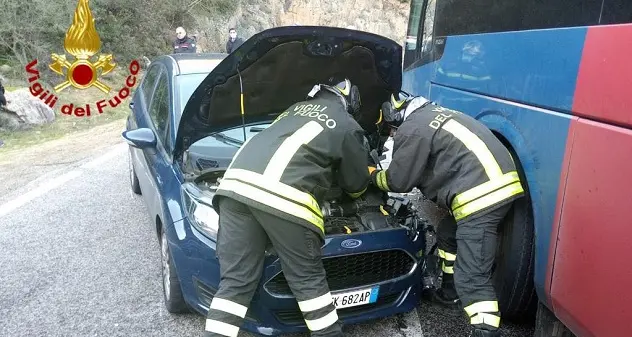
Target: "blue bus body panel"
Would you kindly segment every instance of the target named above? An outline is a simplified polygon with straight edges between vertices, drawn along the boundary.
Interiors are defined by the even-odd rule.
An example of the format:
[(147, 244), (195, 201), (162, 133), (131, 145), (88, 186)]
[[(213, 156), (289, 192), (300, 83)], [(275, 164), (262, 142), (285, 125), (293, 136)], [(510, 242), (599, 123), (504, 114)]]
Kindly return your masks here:
[[(476, 118), (506, 139), (515, 150), (524, 169), (533, 203), (536, 241), (535, 276), (536, 289), (540, 298), (545, 298), (545, 284), (551, 239), (551, 231), (554, 220), (563, 161), (565, 153), (576, 82), (587, 28), (575, 28), (454, 36), (447, 38), (443, 55), (438, 61), (404, 71), (403, 90), (413, 94), (426, 96), (444, 106), (464, 112)], [(533, 57), (535, 50), (538, 57)]]

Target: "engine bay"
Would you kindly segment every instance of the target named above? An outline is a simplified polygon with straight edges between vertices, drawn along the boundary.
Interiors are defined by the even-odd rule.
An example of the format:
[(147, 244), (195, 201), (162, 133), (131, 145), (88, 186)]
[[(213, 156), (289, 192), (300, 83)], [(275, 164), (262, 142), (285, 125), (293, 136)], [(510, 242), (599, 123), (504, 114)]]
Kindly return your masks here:
[[(359, 199), (351, 199), (338, 187), (333, 187), (326, 196), (324, 201), (321, 205), (321, 209), (324, 219), (325, 232), (329, 235), (348, 234), (362, 232), (387, 230), (399, 228), (405, 228), (413, 239), (424, 229), (425, 220), (419, 215), (417, 210), (409, 198), (396, 194), (389, 194), (378, 189), (370, 184), (367, 190)], [(195, 178), (195, 183), (203, 192), (214, 193), (218, 186), (224, 173), (223, 169), (208, 170)]]
[[(405, 228), (413, 238), (419, 235), (427, 225), (427, 221), (418, 212), (410, 198), (404, 195), (383, 192), (370, 183), (364, 195), (357, 199), (352, 199), (337, 186), (333, 186), (326, 194), (324, 200), (320, 206), (324, 219), (325, 232), (329, 235), (335, 235), (387, 230)], [(217, 188), (226, 169), (217, 167), (201, 170), (193, 170), (187, 178), (192, 181), (204, 192), (213, 194)], [(369, 153), (369, 164), (379, 166), (380, 158), (387, 149), (383, 146), (388, 136), (379, 128), (366, 136), (365, 145), (367, 149), (371, 149)]]

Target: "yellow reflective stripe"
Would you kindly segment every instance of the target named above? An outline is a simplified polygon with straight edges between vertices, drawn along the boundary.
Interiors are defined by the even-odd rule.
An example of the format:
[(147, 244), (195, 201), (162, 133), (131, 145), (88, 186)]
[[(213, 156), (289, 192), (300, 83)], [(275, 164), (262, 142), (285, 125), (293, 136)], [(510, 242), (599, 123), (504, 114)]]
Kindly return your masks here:
[(466, 191), (461, 193), (454, 198), (451, 205), (453, 210), (455, 210), (467, 203), (480, 197), (490, 193), (502, 187), (510, 184), (515, 182), (519, 182), (519, 176), (516, 171), (512, 171), (505, 174), (500, 177), (496, 178), (472, 188)]
[(478, 313), (490, 313), (499, 312), (498, 305), (498, 301), (479, 301), (481, 302), (476, 302), (464, 308), (469, 317), (470, 317)]
[(453, 212), (453, 216), (457, 221), (474, 213), (496, 204), (513, 196), (522, 193), (524, 191), (519, 181), (510, 185), (489, 194), (467, 204)]
[(366, 192), (367, 188), (365, 187), (364, 189), (359, 192), (351, 193), (347, 192), (350, 197), (355, 199), (356, 198), (360, 197), (360, 196)]
[(498, 316), (492, 314), (484, 313), (478, 313), (478, 314), (472, 317), (470, 322), (472, 325), (483, 324), (498, 328), (500, 326), (500, 322), (501, 318)]
[(384, 191), (390, 191), (390, 190), (387, 183), (386, 172), (385, 170), (381, 170), (383, 171), (379, 171), (376, 175), (376, 183), (378, 188)]
[(351, 84), (350, 81), (346, 80), (345, 81), (345, 87), (343, 88), (341, 88), (337, 86), (336, 87), (343, 95), (348, 96), (350, 92), (350, 88)]
[(298, 302), (299, 307), (302, 312), (309, 312), (317, 310), (325, 307), (333, 303), (333, 299), (331, 294), (329, 291), (328, 293), (313, 299)]
[(456, 255), (451, 253), (445, 252), (444, 250), (440, 249), (438, 249), (438, 256), (448, 261), (456, 261)]
[(206, 319), (205, 331), (215, 333), (228, 337), (237, 337), (239, 332), (239, 327), (219, 321), (210, 319)]
[(338, 321), (338, 316), (335, 309), (326, 315), (321, 318), (313, 320), (305, 320), (306, 324), (310, 331), (318, 331), (326, 328), (332, 325)]
[(441, 128), (449, 132), (463, 143), (478, 159), (484, 168), (490, 180), (503, 175), (502, 170), (491, 152), (483, 141), (479, 137), (457, 121), (453, 119), (449, 119)]
[(323, 218), (318, 216), (309, 210), (308, 208), (282, 198), (263, 190), (239, 181), (223, 178), (217, 190), (223, 190), (232, 191), (245, 197), (287, 213), (306, 220), (315, 225), (324, 233)]
[(454, 274), (454, 267), (452, 266), (446, 266), (445, 262), (442, 262), (442, 271), (445, 273), (450, 274)]
[(263, 174), (267, 179), (271, 179), (275, 181), (279, 181), (289, 162), (299, 149), (303, 145), (308, 143), (324, 130), (323, 126), (315, 121), (310, 121), (297, 130), (290, 136), (284, 140), (270, 160)]
[(220, 310), (242, 318), (244, 318), (247, 312), (247, 307), (237, 303), (227, 300), (215, 297), (214, 297), (210, 305), (210, 309)]
[(405, 100), (399, 101), (398, 102), (392, 94), (391, 97), (391, 102), (395, 109), (398, 109), (404, 104)]
[(313, 212), (322, 217), (322, 214), (319, 206), (316, 200), (311, 195), (286, 184), (277, 181), (273, 181), (268, 177), (258, 173), (242, 169), (230, 169), (226, 171), (220, 184), (220, 189), (224, 179), (233, 179), (240, 180), (273, 192), (293, 201), (309, 207)]

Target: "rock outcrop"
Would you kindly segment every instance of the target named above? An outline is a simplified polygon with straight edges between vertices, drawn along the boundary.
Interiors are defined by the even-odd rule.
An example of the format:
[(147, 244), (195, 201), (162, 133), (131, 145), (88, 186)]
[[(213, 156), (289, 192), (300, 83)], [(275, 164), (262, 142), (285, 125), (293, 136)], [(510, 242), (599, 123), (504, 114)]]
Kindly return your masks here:
[(375, 1), (363, 0), (330, 1), (326, 0), (285, 0), (285, 5), (283, 11), (279, 16), (279, 25), (290, 25), (297, 23), (304, 25), (323, 25), (347, 28), (370, 32), (388, 37), (402, 45), (405, 37), (409, 7), (409, 1), (403, 2), (399, 0), (379, 0)]
[(330, 26), (361, 30), (385, 36), (392, 39), (400, 44), (404, 42), (410, 4), (410, 0), (349, 0), (339, 1), (317, 0), (286, 0), (282, 1), (266, 0), (241, 0), (234, 13), (220, 20), (200, 17), (196, 21), (200, 22), (203, 30), (191, 32), (198, 34), (198, 49), (204, 52), (224, 52), (229, 27), (236, 27), (240, 36), (245, 39), (263, 30), (279, 26), (303, 25)]
[(6, 107), (0, 109), (0, 129), (11, 131), (25, 129), (31, 126), (52, 123), (55, 119), (55, 113), (51, 108), (40, 100), (32, 96), (28, 89), (21, 89), (14, 91), (4, 93), (8, 103)]

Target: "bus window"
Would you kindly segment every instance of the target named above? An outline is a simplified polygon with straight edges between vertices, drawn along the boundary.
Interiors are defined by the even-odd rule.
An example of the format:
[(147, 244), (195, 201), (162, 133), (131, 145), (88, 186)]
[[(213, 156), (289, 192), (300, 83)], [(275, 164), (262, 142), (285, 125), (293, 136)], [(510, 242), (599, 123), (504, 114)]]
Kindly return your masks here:
[[(406, 70), (417, 67), (432, 61), (434, 39), (433, 41), (435, 9), (437, 0), (425, 0), (416, 15), (419, 17), (415, 19), (416, 26), (414, 31), (416, 35), (414, 36), (415, 44), (414, 49), (406, 50), (408, 58), (404, 63), (403, 69)], [(408, 36), (406, 41), (413, 40), (413, 36)], [(412, 24), (412, 18), (409, 22), (409, 29)]]
[[(436, 11), (435, 36), (442, 37), (471, 34), (567, 27), (594, 25), (598, 24), (603, 0), (520, 0), (508, 1), (486, 0), (471, 1), (459, 0), (439, 0)], [(615, 0), (623, 3), (628, 0)]]
[(424, 0), (412, 0), (411, 2), (409, 18), (407, 30), (407, 34), (404, 46), (404, 59), (403, 68), (406, 68), (415, 61), (416, 53), (417, 48), (416, 47), (418, 37), (418, 33), (419, 23), (424, 2)]
[(628, 0), (604, 0), (604, 4), (602, 12), (599, 23), (602, 25), (617, 24), (632, 23), (632, 1)]
[(435, 18), (436, 0), (428, 0), (428, 4), (425, 12), (422, 31), (421, 50), (422, 55), (430, 53), (432, 50)]

